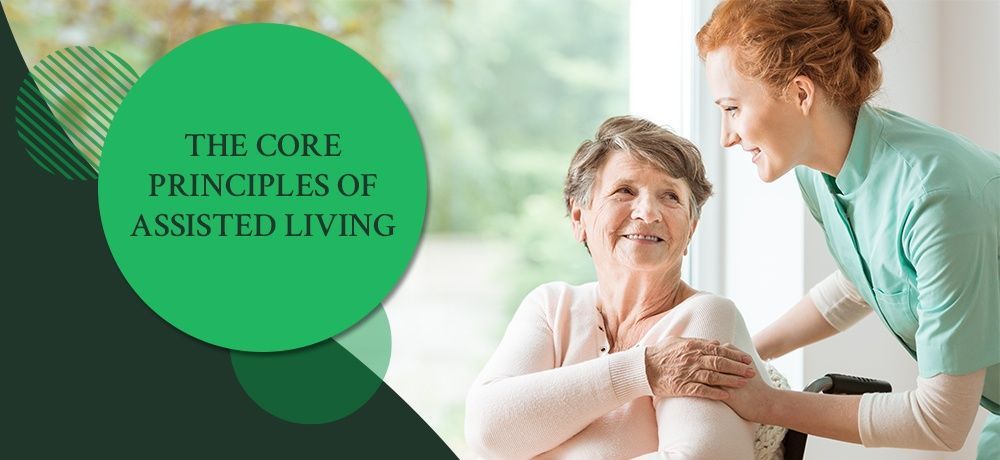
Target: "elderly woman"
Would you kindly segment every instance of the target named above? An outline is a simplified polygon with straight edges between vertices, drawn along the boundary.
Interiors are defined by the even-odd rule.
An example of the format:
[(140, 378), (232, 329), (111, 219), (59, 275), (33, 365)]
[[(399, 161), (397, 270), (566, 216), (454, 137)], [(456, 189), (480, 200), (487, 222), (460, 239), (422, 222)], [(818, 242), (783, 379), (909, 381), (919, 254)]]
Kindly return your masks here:
[(700, 209), (712, 192), (697, 149), (687, 141), (646, 120), (620, 116), (603, 122), (594, 140), (584, 142), (573, 157), (566, 180), (564, 194), (575, 238), (587, 248), (594, 262), (598, 281), (577, 286), (559, 282), (544, 284), (528, 294), (516, 312), (502, 340), (467, 396), (466, 437), (475, 454), (491, 458), (630, 458), (656, 451), (688, 458), (752, 458), (755, 425), (742, 419), (722, 401), (730, 396), (726, 389), (741, 387), (763, 368), (741, 316), (730, 300), (693, 289), (681, 280), (682, 258), (698, 222)]

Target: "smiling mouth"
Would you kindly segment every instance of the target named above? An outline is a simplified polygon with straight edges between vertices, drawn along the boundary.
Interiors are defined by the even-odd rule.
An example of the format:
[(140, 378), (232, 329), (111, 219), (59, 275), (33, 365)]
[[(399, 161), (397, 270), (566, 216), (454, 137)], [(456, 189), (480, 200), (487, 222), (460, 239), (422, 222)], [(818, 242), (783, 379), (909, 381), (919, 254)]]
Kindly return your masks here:
[(627, 234), (622, 236), (630, 240), (637, 241), (641, 241), (662, 242), (663, 239), (653, 235), (635, 234)]

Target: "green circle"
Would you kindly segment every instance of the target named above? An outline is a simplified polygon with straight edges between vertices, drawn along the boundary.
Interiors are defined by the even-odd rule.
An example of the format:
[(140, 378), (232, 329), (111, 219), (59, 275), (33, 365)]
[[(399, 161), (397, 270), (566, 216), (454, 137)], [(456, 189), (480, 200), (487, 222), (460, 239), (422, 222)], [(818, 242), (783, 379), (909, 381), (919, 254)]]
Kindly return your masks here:
[(390, 326), (383, 308), (376, 308), (372, 313), (357, 324), (333, 339), (300, 349), (274, 353), (230, 352), (232, 366), (238, 381), (250, 398), (260, 407), (275, 417), (294, 423), (311, 424), (327, 423), (341, 419), (353, 413), (370, 399), (381, 384), (389, 363), (391, 344)]
[[(402, 276), (421, 236), (427, 196), (426, 168), (418, 132), (402, 100), (384, 77), (360, 55), (329, 37), (290, 25), (252, 24), (228, 27), (198, 37), (178, 47), (152, 66), (129, 92), (114, 119), (105, 142), (99, 179), (100, 215), (109, 247), (128, 283), (154, 311), (175, 327), (205, 342), (237, 350), (262, 352), (296, 349), (333, 336), (354, 324), (380, 303)], [(212, 133), (216, 143), (237, 140), (217, 136), (243, 133), (245, 149), (209, 152), (208, 137), (200, 138), (196, 153), (194, 135)], [(257, 147), (258, 139), (269, 154), (276, 142), (266, 134), (284, 135), (290, 153), (295, 139), (308, 156), (261, 155)], [(304, 150), (310, 139), (302, 134), (314, 134), (313, 151)], [(249, 215), (242, 230), (236, 214)], [(159, 215), (166, 216), (164, 226), (157, 225)]]

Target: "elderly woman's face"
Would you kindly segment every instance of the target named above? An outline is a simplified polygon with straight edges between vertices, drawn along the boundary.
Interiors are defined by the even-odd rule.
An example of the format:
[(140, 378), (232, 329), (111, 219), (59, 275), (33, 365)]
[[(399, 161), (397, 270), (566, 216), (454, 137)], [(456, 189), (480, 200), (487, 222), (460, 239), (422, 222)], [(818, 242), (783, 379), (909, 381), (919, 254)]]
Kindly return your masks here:
[(591, 194), (590, 205), (585, 208), (574, 205), (571, 213), (576, 239), (587, 242), (597, 268), (620, 266), (636, 270), (666, 270), (679, 267), (688, 243), (696, 225), (689, 207), (691, 191), (684, 180), (672, 177), (658, 168), (635, 159), (624, 151), (614, 151), (598, 172)]

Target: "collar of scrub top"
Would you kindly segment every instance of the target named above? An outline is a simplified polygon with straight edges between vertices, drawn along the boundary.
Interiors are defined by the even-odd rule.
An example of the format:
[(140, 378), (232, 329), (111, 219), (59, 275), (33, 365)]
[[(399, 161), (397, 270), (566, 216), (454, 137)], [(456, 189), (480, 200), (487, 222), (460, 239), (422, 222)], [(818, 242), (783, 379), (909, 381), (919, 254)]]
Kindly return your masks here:
[(850, 148), (844, 164), (839, 174), (835, 179), (824, 174), (829, 191), (836, 195), (850, 195), (861, 187), (867, 177), (875, 152), (875, 148), (883, 130), (883, 119), (878, 110), (866, 103), (860, 107)]
[(846, 274), (852, 272), (849, 268), (857, 267), (857, 276), (849, 277), (869, 304), (877, 311), (883, 322), (907, 350), (911, 350), (909, 346), (888, 322), (874, 297), (870, 276), (865, 259), (859, 250), (853, 228), (846, 214), (841, 197), (849, 201), (852, 194), (860, 189), (867, 178), (875, 153), (877, 145), (883, 134), (884, 121), (879, 110), (867, 104), (863, 104), (860, 109), (848, 155), (839, 174), (836, 179), (822, 172), (823, 178), (831, 194), (831, 202), (837, 211), (843, 225), (831, 227), (835, 234), (842, 234), (841, 238), (848, 238), (853, 247), (853, 252), (844, 256), (849, 258), (842, 267)]

